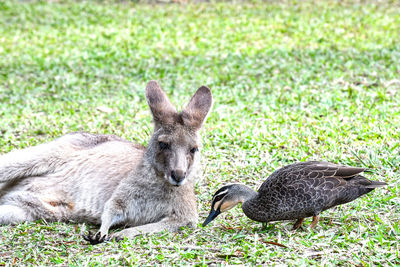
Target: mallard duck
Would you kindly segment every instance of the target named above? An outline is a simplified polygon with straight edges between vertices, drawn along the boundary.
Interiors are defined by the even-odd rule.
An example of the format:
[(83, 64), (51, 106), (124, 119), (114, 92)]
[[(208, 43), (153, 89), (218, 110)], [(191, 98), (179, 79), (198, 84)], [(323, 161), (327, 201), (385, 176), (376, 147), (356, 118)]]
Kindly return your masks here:
[(264, 222), (286, 220), (297, 220), (292, 228), (294, 230), (300, 227), (306, 217), (313, 217), (311, 228), (315, 227), (319, 219), (319, 214), (323, 211), (338, 205), (350, 202), (378, 187), (386, 186), (386, 182), (374, 181), (369, 180), (360, 174), (366, 169), (355, 167), (343, 166), (331, 163), (318, 161), (311, 161), (292, 164), (279, 169), (273, 173), (266, 179), (257, 192), (250, 188), (242, 184), (232, 184), (224, 186), (215, 193), (212, 199), (211, 210), (209, 215), (203, 224), (203, 227), (207, 225), (221, 213), (226, 211), (241, 203), (243, 211), (247, 217), (255, 221)]

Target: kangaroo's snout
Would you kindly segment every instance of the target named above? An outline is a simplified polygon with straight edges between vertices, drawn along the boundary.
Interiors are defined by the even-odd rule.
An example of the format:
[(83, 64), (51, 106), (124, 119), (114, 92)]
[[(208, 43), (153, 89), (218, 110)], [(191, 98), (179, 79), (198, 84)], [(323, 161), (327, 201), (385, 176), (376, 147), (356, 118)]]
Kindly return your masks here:
[(184, 180), (186, 176), (186, 172), (180, 169), (176, 170), (171, 171), (171, 177), (174, 182), (176, 182), (176, 186), (177, 186), (181, 185), (183, 180)]

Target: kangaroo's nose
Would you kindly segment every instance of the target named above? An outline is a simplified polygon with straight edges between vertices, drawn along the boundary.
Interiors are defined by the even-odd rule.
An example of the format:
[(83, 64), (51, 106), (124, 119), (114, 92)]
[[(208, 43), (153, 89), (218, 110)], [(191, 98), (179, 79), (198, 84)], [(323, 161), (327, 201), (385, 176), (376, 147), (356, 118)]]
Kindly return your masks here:
[(171, 171), (171, 176), (173, 180), (174, 180), (178, 183), (180, 183), (183, 179), (184, 181), (185, 175), (186, 177), (186, 172), (185, 172), (182, 170), (175, 170)]

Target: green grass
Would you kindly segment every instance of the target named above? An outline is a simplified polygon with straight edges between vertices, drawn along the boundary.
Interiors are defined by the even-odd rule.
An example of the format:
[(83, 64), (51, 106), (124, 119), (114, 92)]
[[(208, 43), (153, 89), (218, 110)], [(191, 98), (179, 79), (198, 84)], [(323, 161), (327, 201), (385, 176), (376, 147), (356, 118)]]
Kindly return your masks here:
[[(207, 228), (185, 229), (178, 233), (164, 233), (95, 246), (86, 245), (79, 233), (95, 226), (40, 222), (0, 227), (0, 265), (46, 265), (205, 264), (372, 265), (399, 265), (400, 207), (399, 165), (400, 161), (400, 2), (386, 1), (360, 3), (329, 1), (315, 3), (294, 1), (245, 4), (149, 5), (124, 2), (65, 2), (57, 3), (35, 2), (22, 3), (5, 1), (0, 4), (0, 153), (41, 143), (72, 131), (84, 131), (115, 134), (145, 145), (152, 131), (151, 118), (144, 96), (145, 83), (151, 79), (158, 79), (174, 103), (181, 107), (199, 86), (206, 84), (212, 89), (215, 102), (213, 109), (203, 130), (203, 177), (196, 186), (200, 219), (204, 220), (208, 213), (211, 196), (222, 185), (229, 182), (242, 182), (256, 189), (273, 170), (292, 162), (316, 159), (375, 169), (369, 178), (389, 182), (389, 187), (379, 189), (353, 202), (322, 213), (321, 221), (314, 230), (308, 229), (309, 219), (301, 231), (290, 231), (293, 222), (277, 222), (264, 225), (250, 220), (237, 208), (218, 218)], [(270, 241), (282, 244), (287, 247), (274, 246)]]

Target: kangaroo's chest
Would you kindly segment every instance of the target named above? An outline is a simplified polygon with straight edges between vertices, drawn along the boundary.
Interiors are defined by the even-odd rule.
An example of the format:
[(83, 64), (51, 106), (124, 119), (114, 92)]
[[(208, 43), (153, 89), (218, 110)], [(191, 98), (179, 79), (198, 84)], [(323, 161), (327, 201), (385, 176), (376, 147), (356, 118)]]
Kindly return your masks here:
[(141, 194), (139, 191), (136, 196), (131, 199), (127, 199), (126, 216), (126, 220), (128, 225), (135, 226), (159, 221), (162, 219), (169, 216), (173, 211), (173, 210), (176, 205), (176, 196), (155, 190), (151, 195), (145, 190)]

